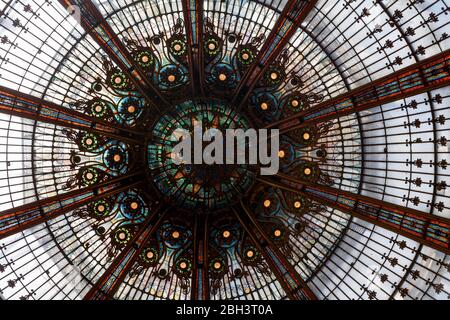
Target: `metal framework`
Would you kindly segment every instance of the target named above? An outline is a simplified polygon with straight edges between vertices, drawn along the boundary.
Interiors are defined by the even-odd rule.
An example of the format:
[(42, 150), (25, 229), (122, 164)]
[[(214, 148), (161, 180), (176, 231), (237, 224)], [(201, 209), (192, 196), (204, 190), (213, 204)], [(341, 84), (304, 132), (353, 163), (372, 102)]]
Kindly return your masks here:
[(129, 51), (121, 41), (92, 1), (68, 0), (60, 0), (61, 5), (73, 11), (76, 7), (80, 12), (81, 24), (86, 31), (97, 43), (104, 51), (130, 79), (135, 85), (150, 106), (159, 112), (160, 109), (159, 104), (167, 105), (168, 103), (159, 90), (150, 84), (145, 74), (142, 70), (131, 57)]
[(335, 119), (351, 114), (356, 113), (403, 99), (448, 86), (450, 83), (450, 49), (441, 53), (400, 70), (350, 91), (335, 98), (326, 101), (278, 122), (271, 124), (268, 128), (280, 127), (283, 133), (300, 128)]
[(133, 235), (133, 237), (120, 253), (112, 262), (108, 268), (102, 275), (85, 296), (83, 300), (112, 300), (117, 291), (122, 284), (124, 279), (128, 274), (148, 242), (162, 222), (168, 210), (163, 210), (160, 208), (156, 208), (152, 214), (139, 226), (139, 230)]
[(0, 240), (15, 234), (29, 229), (35, 226), (56, 218), (68, 212), (71, 212), (92, 202), (103, 199), (106, 197), (114, 196), (142, 184), (143, 181), (133, 182), (132, 179), (142, 175), (142, 171), (115, 178), (97, 185), (68, 192), (64, 194), (55, 196), (40, 200), (15, 208), (4, 211), (0, 213)]
[(208, 250), (209, 236), (208, 232), (209, 228), (209, 217), (205, 215), (196, 216), (196, 220), (194, 232), (194, 257), (198, 257), (194, 259), (192, 275), (193, 273), (192, 288), (192, 300), (209, 300), (208, 258)]
[(284, 288), (289, 298), (293, 300), (316, 300), (317, 298), (301, 277), (293, 267), (283, 256), (274, 244), (265, 233), (248, 208), (242, 203), (239, 209), (234, 210), (236, 217), (250, 236), (257, 247), (264, 255), (270, 265), (272, 270), (275, 274)]
[[(449, 297), (450, 212), (447, 190), (450, 53), (448, 46), (448, 6), (444, 0), (382, 3), (358, 1), (282, 1), (175, 1), (165, 4), (137, 1), (122, 7), (118, 1), (62, 0), (45, 5), (52, 15), (44, 16), (46, 7), (9, 2), (0, 15), (0, 65), (6, 85), (0, 88), (0, 185), (0, 295), (25, 299), (59, 297), (93, 299), (271, 299), (442, 298)], [(154, 201), (169, 192), (163, 176), (157, 189), (152, 188), (157, 170), (136, 170), (148, 158), (142, 146), (148, 142), (152, 155), (165, 155), (149, 129), (159, 114), (139, 113), (136, 97), (142, 96), (153, 111), (161, 111), (184, 97), (188, 85), (193, 98), (215, 95), (232, 88), (231, 105), (265, 128), (281, 128), (281, 174), (273, 178), (258, 178), (252, 188), (236, 191), (242, 203), (215, 214), (181, 215), (164, 209), (168, 202)], [(98, 53), (105, 54), (133, 83), (133, 91), (106, 86)], [(137, 63), (130, 47), (120, 38), (149, 45), (159, 64), (151, 74)], [(109, 101), (113, 122), (71, 109), (73, 102), (83, 102)], [(160, 163), (177, 187), (183, 187), (194, 208), (198, 184), (180, 183), (190, 174)], [(240, 54), (257, 42), (260, 34), (268, 35), (249, 67), (234, 71)], [(174, 70), (190, 79), (162, 91), (155, 83)], [(288, 76), (279, 84), (263, 84), (263, 75), (275, 64)], [(57, 3), (69, 11), (80, 9), (80, 23), (88, 36), (79, 33)], [(272, 224), (284, 228), (286, 242), (281, 246), (264, 228)], [(321, 170), (314, 181), (297, 177), (306, 164)], [(262, 254), (261, 260), (246, 260), (242, 250), (249, 244)], [(59, 54), (39, 38), (64, 43)], [(101, 176), (94, 185), (83, 179), (85, 173)], [(206, 60), (206, 38), (217, 43)], [(163, 140), (171, 136), (170, 125), (160, 125)], [(236, 216), (236, 226), (230, 218), (220, 226), (222, 215)], [(210, 194), (219, 193), (227, 186), (218, 185)], [(412, 56), (416, 62), (399, 69)], [(240, 71), (239, 82), (228, 84)], [(81, 289), (70, 285), (70, 281), (80, 282)], [(102, 268), (95, 268), (99, 261), (108, 261)], [(242, 180), (252, 186), (250, 174)], [(173, 198), (182, 199), (177, 191)]]
[(203, 8), (203, 1), (196, 1), (182, 0), (183, 12), (185, 23), (189, 62), (189, 71), (191, 78), (191, 83), (193, 94), (203, 96), (205, 95), (204, 65), (203, 57), (204, 55), (203, 50), (204, 50), (203, 46), (204, 32), (203, 27), (204, 23)]
[(62, 127), (75, 129), (102, 135), (126, 142), (137, 144), (141, 141), (135, 137), (141, 135), (134, 130), (112, 124), (71, 109), (63, 107), (51, 102), (29, 95), (0, 86), (0, 112), (18, 117), (56, 125)]
[(235, 91), (233, 97), (232, 104), (237, 104), (239, 110), (247, 101), (250, 94), (264, 73), (280, 54), (297, 31), (301, 24), (317, 3), (317, 0), (288, 0), (283, 10), (266, 41), (259, 52), (255, 61), (246, 72)]
[(298, 188), (281, 183), (261, 179), (262, 182), (293, 192), (310, 199), (349, 214), (355, 217), (369, 222), (386, 229), (391, 230), (413, 240), (448, 254), (450, 251), (450, 219), (434, 216), (409, 208), (389, 203), (384, 201), (321, 185), (315, 185), (305, 184), (304, 181), (294, 179), (285, 175), (279, 175), (280, 179), (298, 184)]

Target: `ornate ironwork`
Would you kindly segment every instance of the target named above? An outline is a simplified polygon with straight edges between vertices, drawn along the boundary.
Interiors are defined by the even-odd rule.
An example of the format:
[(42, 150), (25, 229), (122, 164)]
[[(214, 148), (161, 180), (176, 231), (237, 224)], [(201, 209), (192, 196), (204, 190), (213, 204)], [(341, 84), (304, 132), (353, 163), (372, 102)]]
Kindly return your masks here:
[[(8, 2), (0, 13), (0, 191), (0, 295), (14, 299), (79, 298), (92, 299), (345, 299), (449, 298), (449, 229), (448, 168), (449, 100), (448, 6), (441, 0), (425, 6), (423, 0), (407, 2), (320, 1), (171, 1), (138, 1), (124, 5), (111, 1), (61, 1)], [(176, 141), (175, 128), (191, 129), (196, 120), (210, 128), (281, 128), (280, 175), (262, 180), (252, 166), (193, 166), (173, 164), (171, 152)]]

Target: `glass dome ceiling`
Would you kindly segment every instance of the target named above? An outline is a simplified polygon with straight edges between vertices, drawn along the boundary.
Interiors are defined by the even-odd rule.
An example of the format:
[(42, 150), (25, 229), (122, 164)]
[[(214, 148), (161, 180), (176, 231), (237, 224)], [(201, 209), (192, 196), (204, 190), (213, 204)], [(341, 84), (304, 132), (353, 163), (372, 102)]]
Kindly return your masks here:
[[(448, 183), (450, 96), (450, 23), (448, 1), (364, 1), (358, 0), (206, 1), (40, 0), (0, 2), (0, 299), (85, 299), (196, 300), (243, 299), (450, 299), (450, 213)], [(164, 147), (171, 127), (182, 121), (174, 112), (201, 113), (202, 106), (207, 106), (211, 123), (226, 123), (228, 114), (235, 120), (248, 119), (254, 128), (277, 128), (281, 130), (281, 173), (268, 178), (240, 169), (226, 171), (224, 179), (199, 180), (195, 171), (168, 166)], [(195, 210), (212, 201), (214, 210)]]

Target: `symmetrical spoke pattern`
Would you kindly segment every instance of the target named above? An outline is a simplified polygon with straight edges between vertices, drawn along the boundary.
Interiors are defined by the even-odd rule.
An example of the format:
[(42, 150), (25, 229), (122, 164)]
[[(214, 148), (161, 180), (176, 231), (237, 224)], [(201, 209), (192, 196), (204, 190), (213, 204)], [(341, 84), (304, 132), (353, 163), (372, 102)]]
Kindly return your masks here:
[[(331, 299), (450, 299), (450, 213), (449, 198), (450, 70), (449, 1), (278, 0), (132, 1), (108, 0), (0, 1), (0, 299), (171, 300), (277, 299), (302, 300)], [(269, 177), (260, 175), (261, 164), (178, 164), (175, 146), (182, 140), (177, 128), (193, 132), (200, 122), (206, 129), (280, 129), (280, 148), (276, 153), (280, 173)]]

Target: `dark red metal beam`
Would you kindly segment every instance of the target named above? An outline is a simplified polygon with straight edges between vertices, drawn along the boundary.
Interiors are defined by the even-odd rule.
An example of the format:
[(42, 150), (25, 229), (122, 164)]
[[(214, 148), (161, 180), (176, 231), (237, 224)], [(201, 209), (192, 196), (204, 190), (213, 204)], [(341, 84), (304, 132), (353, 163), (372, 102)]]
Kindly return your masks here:
[(266, 233), (256, 218), (245, 205), (242, 201), (240, 208), (233, 208), (234, 213), (246, 232), (251, 238), (255, 245), (261, 253), (264, 256), (272, 271), (290, 299), (293, 300), (317, 300), (317, 298), (301, 277)]
[(143, 181), (133, 181), (133, 179), (143, 176), (143, 172), (138, 172), (126, 175), (89, 187), (69, 192), (37, 201), (4, 211), (0, 213), (0, 239), (5, 238), (61, 216), (61, 215), (79, 208), (87, 204), (128, 190), (139, 185)]
[(189, 64), (189, 68), (191, 80), (191, 84), (193, 95), (196, 96), (199, 94), (203, 96), (205, 95), (204, 88), (204, 71), (203, 48), (203, 23), (204, 19), (203, 14), (203, 1), (182, 0), (183, 12), (186, 32)]
[(134, 144), (140, 144), (141, 140), (133, 137), (134, 133), (128, 129), (117, 126), (111, 124), (71, 109), (69, 109), (33, 96), (0, 86), (0, 112), (14, 116), (56, 125), (64, 127), (95, 133), (112, 138), (117, 140)]
[(191, 300), (209, 300), (209, 290), (208, 267), (208, 256), (209, 234), (209, 215), (196, 215), (196, 222), (194, 232), (194, 253), (193, 274)]
[(367, 84), (305, 110), (302, 111), (292, 116), (271, 124), (268, 128), (280, 128), (282, 133), (303, 127), (309, 126), (339, 118), (344, 116), (373, 108), (385, 104), (393, 102), (433, 90), (450, 85), (450, 49), (443, 52)]
[[(442, 252), (450, 255), (450, 219), (441, 217), (369, 197), (317, 184), (308, 184), (286, 175), (279, 175), (271, 179), (265, 178), (260, 178), (259, 181), (277, 188), (283, 189), (300, 195), (363, 220), (401, 235)], [(286, 184), (291, 182), (293, 185)]]
[(148, 104), (156, 110), (160, 111), (159, 105), (169, 105), (169, 103), (158, 89), (152, 85), (141, 68), (136, 64), (129, 51), (121, 41), (95, 5), (91, 0), (58, 0), (66, 9), (70, 10), (75, 7), (79, 9), (80, 13), (80, 24), (85, 30), (115, 63), (129, 78), (133, 82), (137, 89), (146, 100)]
[(139, 229), (133, 237), (98, 280), (84, 297), (84, 300), (113, 300), (116, 293), (125, 278), (131, 270), (134, 264), (150, 239), (158, 229), (168, 210), (162, 210), (162, 206), (158, 206), (147, 218), (142, 224)]
[(287, 45), (290, 40), (295, 34), (301, 24), (316, 5), (317, 0), (288, 0), (283, 10), (257, 56), (256, 60), (248, 69), (241, 80), (233, 95), (232, 105), (237, 105), (239, 110), (246, 103), (251, 93), (265, 72), (276, 59)]

